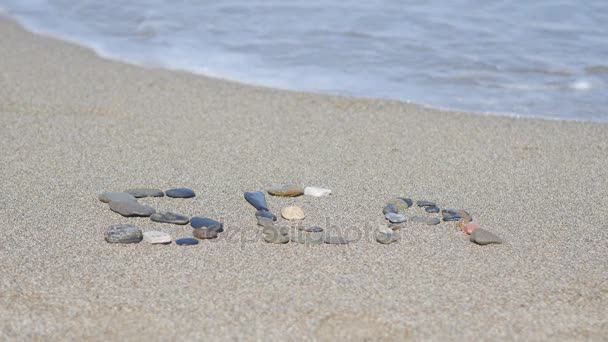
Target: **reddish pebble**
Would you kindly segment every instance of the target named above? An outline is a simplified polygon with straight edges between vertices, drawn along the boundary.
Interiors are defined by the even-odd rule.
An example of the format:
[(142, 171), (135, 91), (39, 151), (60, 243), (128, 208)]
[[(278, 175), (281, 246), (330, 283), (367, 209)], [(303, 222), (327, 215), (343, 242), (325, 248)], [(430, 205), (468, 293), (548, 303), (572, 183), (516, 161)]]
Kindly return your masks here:
[(462, 231), (470, 235), (475, 229), (480, 228), (480, 225), (477, 223), (472, 222), (466, 223), (465, 223), (461, 221), (460, 223), (460, 227)]

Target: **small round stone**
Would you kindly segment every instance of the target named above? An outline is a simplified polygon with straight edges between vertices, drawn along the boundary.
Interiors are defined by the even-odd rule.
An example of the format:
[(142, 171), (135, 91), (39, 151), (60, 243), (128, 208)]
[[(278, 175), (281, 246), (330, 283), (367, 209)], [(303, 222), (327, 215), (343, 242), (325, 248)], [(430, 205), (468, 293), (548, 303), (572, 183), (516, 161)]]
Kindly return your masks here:
[(176, 188), (168, 190), (164, 193), (169, 197), (174, 198), (190, 198), (195, 197), (195, 193), (192, 189), (186, 188)]
[(143, 240), (151, 244), (167, 244), (171, 243), (172, 239), (171, 235), (168, 234), (163, 232), (157, 231), (147, 231), (143, 233)]
[(138, 227), (128, 224), (120, 224), (109, 227), (105, 234), (105, 240), (109, 243), (139, 243), (143, 238), (142, 230)]
[(299, 225), (298, 230), (306, 232), (317, 233), (323, 232), (323, 228), (322, 228), (318, 226), (310, 226), (306, 227), (304, 226), (300, 226)]
[(125, 192), (130, 194), (137, 198), (152, 197), (161, 197), (165, 196), (163, 191), (159, 189), (143, 188), (137, 188), (135, 189), (130, 189), (125, 191)]
[(470, 241), (480, 245), (495, 244), (500, 244), (503, 242), (501, 238), (494, 234), (486, 230), (481, 228), (476, 228), (478, 229), (474, 229), (470, 236)]
[(282, 209), (281, 212), (282, 217), (288, 220), (303, 220), (305, 217), (303, 210), (300, 207), (296, 206), (289, 206)]
[(155, 213), (155, 209), (149, 206), (141, 204), (136, 201), (110, 201), (109, 206), (112, 211), (116, 212), (125, 217), (134, 217), (138, 216), (143, 217), (148, 217)]
[(264, 217), (272, 219), (273, 221), (277, 221), (277, 217), (272, 212), (268, 211), (258, 210), (257, 212), (256, 210), (255, 216), (259, 218), (260, 217)]
[(398, 239), (398, 235), (393, 229), (386, 227), (381, 227), (378, 231), (376, 235), (376, 240), (380, 243), (385, 244), (389, 244), (397, 241)]
[(318, 197), (329, 196), (333, 190), (329, 189), (321, 188), (317, 187), (305, 187), (304, 190), (304, 194), (308, 196)]
[(439, 213), (440, 209), (439, 207), (435, 206), (429, 206), (425, 208), (425, 211), (428, 213)]
[(406, 210), (413, 205), (412, 200), (408, 198), (398, 197), (396, 197), (387, 202), (393, 205), (397, 208), (397, 212)]
[(267, 188), (267, 192), (271, 195), (275, 196), (290, 197), (294, 197), (299, 196), (304, 194), (304, 188), (298, 186), (292, 185), (278, 185), (280, 186), (275, 186), (268, 189)]
[(441, 221), (440, 219), (432, 217), (418, 216), (413, 216), (409, 218), (409, 222), (414, 223), (421, 223), (429, 225), (436, 225), (440, 223)]
[(182, 225), (188, 224), (190, 220), (189, 219), (188, 217), (180, 214), (168, 212), (158, 212), (151, 215), (150, 218), (152, 221), (162, 223), (168, 223)]
[(387, 213), (384, 217), (392, 223), (400, 223), (404, 222), (408, 220), (407, 216), (399, 214), (393, 213)]
[(199, 243), (199, 242), (197, 239), (193, 238), (181, 238), (179, 239), (178, 239), (174, 242), (178, 245), (195, 245)]
[(383, 209), (383, 214), (385, 215), (389, 213), (393, 213), (397, 214), (399, 210), (398, 210), (397, 206), (391, 203), (388, 203)]
[(223, 232), (223, 225), (218, 221), (209, 218), (203, 217), (192, 217), (190, 221), (191, 226), (196, 229), (201, 228), (206, 228), (206, 229), (215, 231), (219, 233)]
[(108, 203), (112, 201), (118, 202), (131, 201), (136, 201), (137, 199), (132, 195), (128, 193), (124, 192), (105, 192), (101, 194), (98, 197), (101, 202)]
[(206, 228), (201, 228), (197, 229), (193, 229), (193, 235), (195, 238), (202, 239), (213, 239), (218, 237), (218, 232), (216, 231), (210, 230)]
[(436, 206), (437, 205), (433, 202), (424, 200), (419, 200), (416, 202), (417, 206), (422, 207)]

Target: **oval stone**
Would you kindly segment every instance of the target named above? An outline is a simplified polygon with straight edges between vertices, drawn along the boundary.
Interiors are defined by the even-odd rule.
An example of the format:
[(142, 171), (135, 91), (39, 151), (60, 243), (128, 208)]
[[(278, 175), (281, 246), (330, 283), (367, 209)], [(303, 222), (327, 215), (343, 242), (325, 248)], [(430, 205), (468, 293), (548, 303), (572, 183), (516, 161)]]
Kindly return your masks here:
[(376, 238), (377, 242), (384, 244), (390, 244), (397, 241), (398, 239), (398, 234), (396, 234), (394, 230), (387, 227), (381, 227), (378, 231), (376, 235)]
[(501, 238), (494, 234), (482, 228), (478, 228), (473, 230), (470, 237), (470, 241), (480, 245), (495, 244), (500, 244), (503, 242)]
[(218, 232), (204, 228), (200, 228), (198, 229), (194, 229), (193, 231), (193, 235), (195, 238), (202, 239), (213, 239), (218, 237)]
[(128, 193), (124, 192), (105, 192), (101, 194), (98, 197), (101, 202), (108, 203), (112, 201), (118, 201), (116, 202), (127, 201), (136, 201), (137, 199), (132, 195)]
[(170, 235), (166, 233), (158, 231), (147, 231), (143, 233), (143, 240), (151, 244), (167, 244), (171, 243), (172, 239)]
[(173, 224), (184, 225), (189, 223), (189, 218), (186, 216), (180, 214), (168, 212), (156, 212), (150, 216), (150, 219), (155, 222), (164, 223), (169, 223)]
[(282, 209), (281, 212), (282, 217), (288, 220), (303, 220), (305, 217), (303, 210), (300, 207), (296, 206), (289, 206)]
[(109, 227), (105, 234), (105, 240), (109, 243), (139, 243), (143, 238), (143, 234), (141, 229), (133, 225), (127, 224), (120, 224)]
[(195, 192), (192, 189), (188, 188), (176, 188), (168, 190), (164, 193), (169, 197), (174, 198), (191, 198), (196, 196)]
[(268, 211), (258, 210), (257, 212), (256, 210), (255, 216), (258, 218), (263, 217), (272, 219), (273, 221), (277, 221), (277, 217), (272, 212)]
[(196, 229), (201, 228), (205, 228), (209, 230), (215, 231), (219, 233), (223, 232), (223, 225), (218, 221), (209, 218), (203, 217), (192, 217), (190, 221), (191, 226)]
[(267, 188), (267, 192), (271, 195), (275, 196), (290, 197), (294, 197), (299, 196), (304, 194), (304, 188), (293, 185), (278, 185), (280, 186), (275, 186), (268, 189)]
[(304, 190), (304, 194), (308, 196), (318, 197), (329, 196), (333, 190), (329, 189), (321, 188), (317, 187), (305, 187)]
[(150, 216), (155, 213), (155, 209), (149, 206), (141, 204), (136, 201), (109, 201), (109, 206), (112, 211), (116, 212), (125, 217), (135, 217), (137, 216), (142, 217), (146, 217)]
[(416, 203), (418, 207), (424, 207), (435, 206), (437, 205), (433, 202), (424, 200), (418, 200)]
[(244, 193), (244, 197), (247, 201), (249, 203), (258, 210), (265, 211), (269, 211), (265, 198), (264, 193), (260, 191), (257, 191), (253, 192), (246, 192)]
[(141, 188), (137, 188), (135, 189), (130, 189), (125, 191), (125, 192), (130, 194), (137, 198), (152, 197), (161, 197), (165, 196), (163, 191), (159, 189)]
[(195, 245), (199, 243), (199, 242), (197, 239), (193, 238), (181, 238), (179, 239), (178, 239), (174, 242), (178, 245)]
[(425, 208), (425, 211), (428, 213), (439, 213), (440, 210), (439, 207), (435, 206), (429, 206)]
[(389, 213), (393, 213), (397, 214), (398, 213), (398, 209), (397, 206), (391, 203), (388, 203), (383, 209), (383, 214), (385, 215)]
[(412, 204), (412, 200), (408, 198), (398, 197), (396, 197), (387, 202), (393, 205), (397, 208), (397, 212), (407, 210)]
[(400, 223), (404, 222), (408, 220), (407, 216), (399, 214), (393, 213), (387, 213), (384, 217), (392, 223)]

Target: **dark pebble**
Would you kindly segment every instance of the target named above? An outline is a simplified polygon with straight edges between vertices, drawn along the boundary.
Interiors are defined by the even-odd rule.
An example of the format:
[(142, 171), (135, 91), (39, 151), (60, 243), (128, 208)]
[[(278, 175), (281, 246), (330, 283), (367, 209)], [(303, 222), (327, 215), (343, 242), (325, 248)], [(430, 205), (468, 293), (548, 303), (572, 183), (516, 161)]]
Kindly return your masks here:
[(197, 217), (192, 217), (190, 221), (191, 226), (196, 229), (201, 228), (205, 228), (209, 230), (215, 231), (219, 233), (223, 232), (223, 225), (219, 222), (215, 220), (209, 218)]
[(199, 242), (197, 239), (193, 238), (181, 238), (179, 239), (178, 239), (174, 242), (178, 245), (195, 245), (199, 243)]
[(501, 238), (494, 234), (482, 228), (478, 228), (472, 231), (470, 238), (470, 241), (476, 243), (480, 245), (495, 244), (500, 244), (503, 242)]
[(439, 213), (440, 209), (436, 206), (429, 206), (425, 208), (425, 211), (429, 213)]
[[(407, 210), (412, 205), (411, 200), (401, 197), (395, 197), (387, 202), (388, 205), (394, 205), (397, 210), (397, 212)], [(408, 203), (407, 199), (408, 200), (410, 201)]]
[(190, 198), (195, 197), (195, 193), (192, 189), (186, 188), (174, 188), (176, 189), (171, 189), (166, 191), (165, 193), (168, 197), (175, 198)]
[(139, 243), (143, 238), (143, 234), (142, 230), (138, 227), (128, 224), (122, 224), (109, 227), (105, 234), (105, 240), (109, 243)]
[(158, 212), (151, 215), (150, 218), (152, 221), (162, 223), (169, 223), (181, 225), (184, 225), (189, 223), (189, 218), (186, 216), (180, 214), (168, 212)]
[(258, 210), (257, 212), (256, 210), (255, 216), (259, 218), (260, 217), (264, 217), (272, 219), (273, 221), (277, 221), (277, 217), (271, 212), (270, 211)]
[(411, 207), (413, 204), (413, 200), (409, 198), (401, 197), (397, 197), (400, 199), (405, 202), (408, 206), (409, 207)]
[(461, 218), (462, 217), (456, 214), (449, 214), (447, 215), (443, 215), (442, 220), (447, 222), (448, 221), (459, 221)]
[(433, 202), (424, 200), (419, 200), (416, 202), (417, 206), (422, 207), (436, 206), (437, 205)]
[(267, 211), (269, 211), (265, 198), (264, 193), (260, 191), (256, 191), (254, 192), (245, 192), (244, 194), (244, 198), (253, 206), (258, 210)]
[(165, 196), (163, 191), (159, 189), (138, 188), (136, 189), (130, 189), (125, 191), (125, 192), (130, 194), (137, 198), (150, 197), (161, 197)]

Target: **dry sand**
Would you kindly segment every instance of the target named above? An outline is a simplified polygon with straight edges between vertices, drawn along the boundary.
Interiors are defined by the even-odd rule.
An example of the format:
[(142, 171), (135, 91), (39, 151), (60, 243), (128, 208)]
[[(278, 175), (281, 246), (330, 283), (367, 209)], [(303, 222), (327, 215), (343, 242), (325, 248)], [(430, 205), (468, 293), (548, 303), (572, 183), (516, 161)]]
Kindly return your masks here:
[[(499, 117), (440, 111), (396, 102), (328, 96), (260, 88), (178, 72), (132, 66), (98, 58), (90, 51), (67, 43), (28, 33), (6, 19), (0, 21), (0, 214), (0, 340), (22, 339), (165, 340), (178, 338), (213, 340), (332, 340), (334, 336), (426, 340), (605, 340), (608, 335), (608, 125)], [(97, 200), (98, 193), (141, 187), (191, 187), (199, 193), (195, 200), (141, 199), (158, 209), (222, 219), (227, 231), (216, 241), (192, 246), (108, 245), (102, 235), (111, 224), (134, 223), (147, 230), (163, 230), (176, 237), (191, 236), (190, 227), (157, 224), (145, 218), (124, 219)], [(361, 240), (347, 246), (274, 245), (263, 242), (251, 208), (243, 199), (242, 193), (284, 183), (320, 186), (335, 190), (329, 198), (267, 198), (274, 212), (288, 204), (298, 204), (306, 211), (306, 223), (327, 226), (361, 234)], [(476, 246), (447, 222), (435, 227), (415, 226), (401, 232), (401, 242), (385, 246), (374, 242), (371, 232), (384, 222), (380, 208), (394, 194), (435, 201), (443, 206), (468, 209), (484, 227), (506, 239), (504, 245)]]

